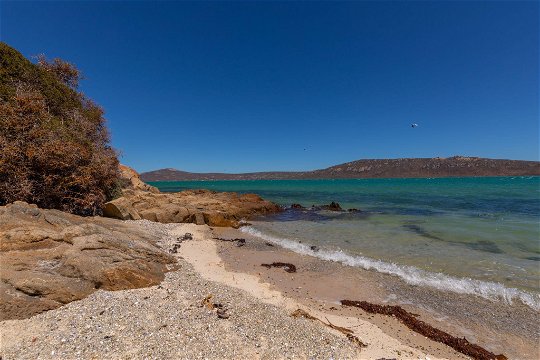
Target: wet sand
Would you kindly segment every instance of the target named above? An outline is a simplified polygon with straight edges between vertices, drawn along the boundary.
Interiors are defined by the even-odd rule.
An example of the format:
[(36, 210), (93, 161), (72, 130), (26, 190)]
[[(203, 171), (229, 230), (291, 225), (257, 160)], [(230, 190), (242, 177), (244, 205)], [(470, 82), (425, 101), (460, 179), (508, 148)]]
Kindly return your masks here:
[[(456, 358), (441, 350), (440, 346), (418, 345), (418, 337), (424, 337), (414, 333), (396, 320), (386, 316), (369, 314), (360, 309), (341, 306), (339, 301), (343, 299), (365, 301), (379, 304), (398, 305), (410, 312), (418, 314), (420, 319), (435, 327), (458, 337), (464, 337), (496, 354), (503, 354), (512, 359), (540, 359), (539, 341), (540, 337), (540, 314), (523, 304), (516, 302), (510, 305), (481, 298), (440, 291), (425, 287), (411, 286), (394, 276), (347, 266), (296, 253), (268, 243), (263, 240), (232, 229), (213, 228), (218, 237), (227, 239), (246, 238), (246, 244), (239, 247), (236, 243), (216, 241), (219, 255), (228, 271), (243, 272), (258, 276), (261, 282), (271, 284), (272, 288), (309, 306), (318, 308), (322, 311), (343, 316), (352, 316), (371, 322), (401, 342), (440, 357)], [(273, 262), (293, 263), (297, 268), (297, 273), (287, 273), (281, 268), (264, 268), (260, 264)]]
[[(183, 242), (178, 253), (182, 258), (192, 264), (197, 272), (206, 279), (240, 289), (266, 303), (278, 306), (291, 316), (298, 309), (304, 310), (310, 315), (320, 320), (311, 323), (345, 337), (343, 333), (331, 329), (327, 324), (346, 328), (353, 331), (353, 335), (368, 346), (361, 348), (357, 358), (365, 359), (470, 359), (441, 343), (432, 341), (411, 331), (400, 323), (389, 318), (375, 316), (371, 318), (381, 321), (369, 321), (358, 316), (353, 312), (335, 312), (331, 304), (300, 298), (289, 292), (282, 292), (270, 283), (261, 281), (261, 277), (257, 274), (243, 272), (231, 271), (218, 254), (218, 250), (223, 242), (211, 239), (223, 233), (221, 229), (216, 230), (203, 226), (189, 228), (194, 236), (195, 241)], [(175, 230), (177, 235), (182, 235), (187, 227), (181, 226)], [(327, 347), (322, 343), (313, 343), (315, 347)], [(234, 248), (238, 246), (233, 242), (224, 242)], [(260, 321), (267, 323), (267, 319), (261, 318)], [(289, 358), (285, 353), (281, 358)], [(227, 234), (239, 234), (234, 231)]]

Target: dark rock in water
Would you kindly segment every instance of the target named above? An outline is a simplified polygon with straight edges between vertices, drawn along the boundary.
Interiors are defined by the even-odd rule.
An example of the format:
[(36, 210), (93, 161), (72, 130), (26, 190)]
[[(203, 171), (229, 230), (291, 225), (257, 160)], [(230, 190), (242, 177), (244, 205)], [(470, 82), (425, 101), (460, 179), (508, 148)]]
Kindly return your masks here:
[(529, 257), (525, 257), (525, 259), (535, 261), (540, 261), (540, 256), (531, 256)]
[(339, 203), (334, 202), (334, 201), (327, 205), (319, 205), (321, 206), (316, 205), (312, 205), (312, 210), (319, 210), (338, 211), (343, 211), (343, 210), (339, 204)]
[(466, 243), (458, 241), (445, 240), (428, 232), (421, 227), (415, 224), (410, 223), (402, 225), (402, 227), (421, 236), (434, 240), (442, 241), (459, 246), (463, 246), (473, 250), (499, 254), (504, 253), (494, 242), (485, 240), (481, 240), (473, 243)]
[(292, 204), (291, 205), (291, 209), (306, 209), (300, 204), (294, 203)]
[(359, 212), (363, 211), (355, 208), (351, 208), (347, 210), (349, 211), (348, 212), (354, 213), (355, 212)]
[(480, 251), (498, 254), (504, 253), (503, 252), (494, 242), (483, 240), (481, 240), (474, 243), (465, 243), (464, 245), (470, 249)]
[(319, 247), (314, 245), (310, 247), (311, 250), (315, 252), (319, 251)]
[(274, 247), (275, 245), (269, 242), (265, 242), (265, 246), (266, 245), (270, 247)]
[(322, 207), (326, 209), (326, 210), (337, 211), (343, 211), (343, 210), (339, 204), (339, 203), (334, 202), (330, 202), (332, 203), (327, 206)]
[(403, 224), (402, 227), (421, 236), (431, 239), (436, 240), (444, 241), (444, 240), (437, 236), (431, 234), (421, 227), (415, 224)]

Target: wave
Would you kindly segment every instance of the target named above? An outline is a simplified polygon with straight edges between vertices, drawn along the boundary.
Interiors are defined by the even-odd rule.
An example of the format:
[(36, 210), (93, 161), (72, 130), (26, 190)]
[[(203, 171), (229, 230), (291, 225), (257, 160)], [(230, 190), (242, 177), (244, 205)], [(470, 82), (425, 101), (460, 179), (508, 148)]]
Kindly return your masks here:
[(319, 258), (323, 260), (338, 262), (349, 266), (362, 268), (368, 270), (375, 270), (382, 273), (398, 276), (408, 284), (422, 286), (426, 286), (440, 290), (479, 296), (492, 301), (502, 300), (510, 305), (516, 299), (535, 310), (540, 312), (540, 295), (536, 295), (514, 288), (508, 288), (499, 283), (482, 281), (468, 278), (458, 278), (440, 273), (434, 273), (422, 270), (412, 266), (394, 264), (361, 256), (354, 256), (342, 251), (334, 251), (321, 249), (315, 252), (307, 245), (289, 239), (276, 237), (266, 234), (250, 226), (240, 228), (242, 232), (255, 236), (295, 252)]

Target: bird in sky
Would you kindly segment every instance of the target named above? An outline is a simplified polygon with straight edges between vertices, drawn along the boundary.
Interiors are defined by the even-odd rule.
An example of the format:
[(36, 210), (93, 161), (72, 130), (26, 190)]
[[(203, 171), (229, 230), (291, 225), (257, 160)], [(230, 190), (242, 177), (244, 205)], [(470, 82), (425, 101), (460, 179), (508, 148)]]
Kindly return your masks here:
[(411, 127), (414, 128), (418, 127), (418, 124), (414, 123), (413, 124), (412, 122)]

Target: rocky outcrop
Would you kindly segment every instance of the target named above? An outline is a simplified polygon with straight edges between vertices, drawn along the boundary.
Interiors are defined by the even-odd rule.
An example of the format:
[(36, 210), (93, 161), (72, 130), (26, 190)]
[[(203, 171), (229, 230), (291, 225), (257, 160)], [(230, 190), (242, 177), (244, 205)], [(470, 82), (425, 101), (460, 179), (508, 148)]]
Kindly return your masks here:
[(125, 165), (120, 164), (119, 167), (120, 175), (125, 187), (129, 189), (147, 191), (154, 193), (159, 193), (159, 190), (157, 188), (147, 184), (141, 180), (139, 174), (133, 169)]
[(186, 223), (207, 224), (211, 226), (230, 227), (239, 227), (241, 220), (250, 218), (254, 216), (277, 212), (281, 210), (279, 206), (263, 199), (255, 194), (242, 194), (201, 190), (190, 190), (177, 193), (153, 193), (145, 191), (124, 190), (122, 197), (106, 203), (104, 210), (104, 216), (125, 220), (146, 219), (152, 221), (164, 223)]
[[(320, 206), (320, 209), (324, 210), (335, 211), (343, 211), (343, 210), (340, 205), (340, 204), (333, 201), (329, 204)], [(315, 205), (314, 207), (316, 207)]]
[(16, 202), (0, 208), (0, 320), (25, 318), (33, 315), (85, 297), (98, 289), (115, 290), (144, 287), (157, 284), (163, 280), (168, 264), (174, 263), (174, 258), (160, 250), (155, 244), (156, 238), (151, 232), (136, 224), (129, 224), (111, 219), (95, 217), (82, 217), (55, 210), (45, 210), (23, 202)]

